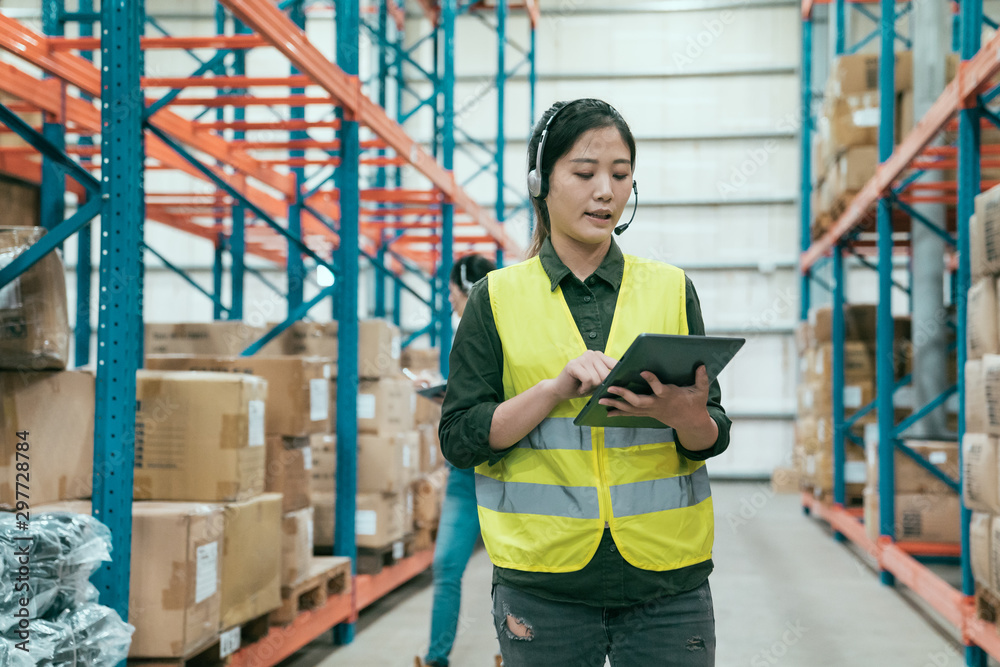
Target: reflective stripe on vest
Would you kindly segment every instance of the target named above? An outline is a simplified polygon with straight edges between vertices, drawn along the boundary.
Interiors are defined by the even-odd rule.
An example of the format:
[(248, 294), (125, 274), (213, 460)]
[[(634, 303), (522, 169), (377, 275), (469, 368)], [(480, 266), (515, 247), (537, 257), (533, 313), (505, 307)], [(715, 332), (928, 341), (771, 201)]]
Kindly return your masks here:
[[(678, 454), (673, 429), (593, 428), (573, 426), (572, 421), (588, 400), (584, 397), (563, 402), (496, 464), (483, 463), (476, 468), (477, 501), (483, 538), (492, 561), (501, 567), (540, 572), (569, 572), (579, 570), (592, 559), (607, 523), (622, 556), (633, 566), (656, 571), (671, 570), (710, 559), (714, 530), (709, 479), (703, 462), (691, 461)], [(491, 307), (503, 350), (503, 397), (506, 401), (559, 374), (567, 363), (588, 351), (559, 287), (553, 290), (538, 257), (488, 274), (488, 287)], [(625, 266), (605, 353), (619, 359), (639, 333), (687, 334), (685, 277), (681, 269), (625, 255)]]

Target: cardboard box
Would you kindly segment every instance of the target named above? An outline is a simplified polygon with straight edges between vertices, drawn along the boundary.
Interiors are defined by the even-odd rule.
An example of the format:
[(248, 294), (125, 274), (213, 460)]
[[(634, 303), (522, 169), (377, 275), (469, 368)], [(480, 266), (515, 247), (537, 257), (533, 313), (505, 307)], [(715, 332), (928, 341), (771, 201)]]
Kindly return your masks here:
[(282, 586), (294, 586), (308, 577), (313, 553), (314, 510), (311, 506), (284, 515), (282, 519), (281, 585)]
[(357, 497), (355, 530), (357, 546), (367, 548), (381, 548), (403, 538), (412, 525), (413, 509), (413, 496), (410, 491), (402, 494), (390, 495), (379, 493), (360, 493)]
[(962, 441), (963, 455), (963, 496), (966, 506), (973, 510), (1000, 514), (1000, 492), (998, 492), (998, 478), (1000, 474), (997, 439), (984, 434), (966, 433)]
[(403, 493), (419, 473), (420, 459), (420, 436), (415, 430), (386, 435), (374, 435), (360, 434), (358, 438), (357, 487), (359, 493), (375, 493), (396, 494)]
[(985, 355), (982, 360), (983, 388), (983, 400), (985, 404), (985, 432), (994, 436), (1000, 436), (1000, 355)]
[(966, 361), (965, 372), (965, 432), (986, 433), (987, 421), (986, 417), (987, 413), (983, 364), (981, 359)]
[[(49, 253), (33, 266), (0, 290), (0, 368), (28, 371), (65, 369), (68, 361), (70, 331), (67, 306), (66, 283), (62, 261), (57, 250)], [(39, 227), (1, 227), (0, 232), (0, 268), (5, 267), (44, 236), (46, 229)]]
[(336, 495), (332, 493), (319, 492), (313, 494), (313, 523), (314, 527), (313, 534), (313, 546), (321, 548), (331, 548), (334, 543), (335, 511), (336, 507)]
[(989, 590), (995, 593), (1000, 589), (1000, 521), (998, 521), (998, 517), (994, 516), (990, 523), (989, 548)]
[[(339, 355), (338, 338), (338, 321), (322, 322), (312, 322), (296, 321), (271, 341), (260, 351), (261, 355), (269, 356), (274, 355), (312, 356), (329, 358), (335, 365)], [(280, 323), (268, 323), (268, 330), (275, 327)]]
[(970, 547), (970, 558), (973, 577), (977, 583), (991, 590), (996, 590), (995, 581), (993, 577), (991, 536), (993, 528), (993, 516), (987, 513), (973, 512), (969, 529)]
[(131, 583), (129, 593), (129, 620), (136, 628), (129, 653), (129, 657), (183, 657), (215, 639), (219, 630), (221, 593), (221, 569), (223, 545), (223, 515), (221, 506), (199, 503), (135, 502), (132, 507)]
[[(847, 341), (844, 345), (844, 362), (845, 384), (858, 384), (874, 382), (876, 375), (874, 346), (863, 342), (855, 341)], [(808, 376), (808, 380), (826, 385), (832, 384), (833, 370), (833, 343), (822, 343), (817, 347), (812, 356), (814, 364)]]
[(873, 145), (851, 146), (838, 158), (836, 166), (837, 172), (837, 196), (843, 196), (850, 195), (862, 189), (869, 180), (874, 177), (878, 162), (878, 149)]
[[(13, 509), (17, 503), (17, 463), (26, 460), (30, 465), (28, 486), (29, 501), (32, 507), (52, 502), (90, 497), (92, 488), (95, 400), (94, 375), (83, 371), (26, 372), (0, 372), (0, 469), (0, 509)], [(19, 460), (17, 447), (20, 442), (27, 442), (27, 451), (22, 451)], [(21, 440), (16, 434), (26, 432), (28, 440)]]
[(1000, 273), (1000, 186), (996, 186), (975, 197), (975, 214), (970, 220), (970, 257), (972, 276), (977, 277), (983, 277)]
[[(440, 469), (434, 472), (424, 475), (413, 483), (414, 508), (413, 515), (413, 525), (418, 528), (436, 528), (440, 519), (442, 504), (446, 491), (449, 474), (448, 469)], [(454, 474), (463, 474), (460, 472)]]
[(323, 493), (334, 494), (336, 489), (336, 475), (337, 445), (336, 436), (331, 434), (313, 434), (309, 439), (312, 458), (312, 467), (310, 471), (311, 479), (311, 486), (313, 493)]
[(800, 478), (799, 473), (796, 467), (776, 467), (772, 473), (771, 480), (771, 488), (774, 493), (779, 494), (787, 494), (798, 493), (800, 489)]
[(169, 354), (223, 356), (237, 356), (253, 343), (263, 337), (267, 330), (261, 326), (253, 326), (241, 320), (188, 323), (145, 323), (145, 354)]
[[(925, 494), (898, 494), (895, 499), (896, 518), (895, 525), (895, 538), (899, 541), (914, 541), (951, 544), (959, 542), (961, 535), (960, 516), (961, 508), (958, 496), (954, 494), (943, 495)], [(870, 539), (877, 539), (879, 534), (879, 499), (878, 492), (872, 489), (865, 489), (864, 506), (866, 530)]]
[(967, 331), (968, 349), (968, 358), (977, 359), (987, 354), (1000, 354), (1000, 338), (998, 338), (998, 323), (997, 294), (995, 281), (991, 278), (982, 278), (973, 284), (968, 291), (968, 326)]
[[(877, 304), (852, 304), (845, 307), (845, 341), (858, 341), (872, 344), (876, 341), (877, 319)], [(832, 311), (829, 306), (810, 310), (809, 319), (814, 338), (814, 345), (832, 342)]]
[(224, 505), (224, 540), (222, 558), (220, 629), (228, 629), (267, 613), (281, 605), (282, 502), (280, 494), (267, 493), (246, 501)]
[[(40, 186), (0, 174), (0, 201), (4, 201), (4, 206), (0, 208), (0, 227), (17, 226), (31, 227), (40, 225)], [(5, 140), (13, 136), (18, 136), (11, 133), (1, 133), (0, 138), (0, 146), (5, 146)]]
[(440, 351), (437, 347), (416, 349), (408, 347), (401, 352), (401, 366), (416, 374), (423, 372), (435, 373), (440, 375)]
[(272, 435), (267, 437), (265, 491), (279, 493), (283, 496), (282, 511), (286, 514), (311, 507), (311, 472), (313, 461), (309, 438), (293, 438)]
[[(838, 56), (832, 64), (826, 91), (828, 95), (841, 96), (863, 92), (878, 92), (879, 54), (851, 54)], [(913, 90), (913, 51), (900, 51), (895, 54), (894, 79), (896, 93)], [(957, 74), (959, 60), (956, 54), (950, 53), (945, 56), (945, 76), (947, 81), (951, 81)]]
[[(833, 492), (833, 453), (829, 450), (808, 453), (806, 460), (806, 480), (816, 491)], [(847, 495), (861, 495), (867, 482), (867, 464), (864, 452), (859, 446), (847, 444), (845, 453), (846, 459), (844, 471)]]
[(333, 366), (329, 359), (316, 357), (219, 357), (172, 355), (151, 355), (146, 358), (147, 368), (159, 370), (213, 371), (255, 375), (267, 380), (269, 389), (266, 416), (266, 431), (268, 435), (301, 436), (330, 431), (329, 398)]
[(255, 376), (200, 372), (138, 371), (134, 483), (134, 497), (138, 500), (174, 500), (231, 501), (249, 498), (264, 491), (265, 461), (264, 407), (268, 392), (267, 381)]
[(387, 321), (379, 319), (360, 321), (359, 326), (359, 378), (375, 379), (396, 376), (400, 373), (401, 343), (401, 335), (398, 327)]
[[(900, 494), (944, 494), (953, 493), (952, 489), (924, 468), (904, 452), (897, 450), (894, 457), (895, 469), (895, 493)], [(959, 477), (959, 449), (957, 443), (948, 441), (929, 441), (907, 440), (904, 444), (936, 466), (944, 473), (956, 481)], [(877, 441), (870, 447), (866, 446), (869, 486), (874, 489), (878, 489), (879, 473), (879, 456)]]
[(358, 429), (360, 433), (375, 434), (384, 434), (412, 430), (414, 426), (414, 415), (416, 408), (416, 395), (412, 382), (405, 378), (395, 377), (389, 377), (378, 380), (364, 380), (359, 383), (357, 402)]
[(419, 426), (422, 425), (432, 425), (436, 427), (439, 423), (441, 418), (442, 407), (440, 403), (430, 400), (417, 393), (416, 398), (414, 417), (414, 423)]
[(420, 441), (420, 472), (425, 473), (432, 472), (444, 465), (444, 458), (440, 448), (440, 443), (438, 433), (438, 427), (435, 425), (420, 425), (418, 429)]
[(836, 178), (836, 170), (831, 167), (839, 155), (845, 150), (854, 146), (869, 146), (877, 144), (880, 113), (878, 94), (873, 92), (855, 94), (838, 98), (827, 98), (818, 117), (816, 127), (821, 146), (820, 150), (829, 166), (826, 171), (826, 176), (823, 182), (828, 184)]

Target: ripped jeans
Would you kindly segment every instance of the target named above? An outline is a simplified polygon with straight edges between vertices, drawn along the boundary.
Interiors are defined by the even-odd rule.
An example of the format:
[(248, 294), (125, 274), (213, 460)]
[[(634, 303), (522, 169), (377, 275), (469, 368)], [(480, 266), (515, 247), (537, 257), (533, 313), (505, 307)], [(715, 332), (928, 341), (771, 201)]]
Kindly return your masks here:
[(708, 580), (689, 592), (654, 599), (644, 603), (622, 608), (605, 608), (547, 600), (501, 584), (493, 587), (493, 615), (505, 667), (565, 666), (570, 667), (602, 667), (609, 656), (612, 667), (714, 667), (716, 645), (714, 611)]

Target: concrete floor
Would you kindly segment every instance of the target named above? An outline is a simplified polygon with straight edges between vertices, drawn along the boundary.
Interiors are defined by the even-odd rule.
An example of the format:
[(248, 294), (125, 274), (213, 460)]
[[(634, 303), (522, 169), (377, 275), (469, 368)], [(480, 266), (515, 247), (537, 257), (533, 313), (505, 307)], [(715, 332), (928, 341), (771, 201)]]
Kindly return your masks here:
[[(883, 587), (862, 554), (833, 542), (825, 525), (802, 515), (797, 495), (773, 495), (767, 483), (714, 482), (716, 516), (715, 572), (711, 578), (716, 610), (719, 666), (858, 667), (957, 667), (966, 664), (955, 638), (923, 614), (920, 603)], [(282, 667), (413, 667), (413, 658), (426, 650), (432, 594), (430, 573), (422, 575), (361, 614), (355, 641), (349, 646), (336, 648), (324, 637), (284, 663)], [(491, 564), (481, 548), (473, 557), (463, 583), (463, 610), (451, 664), (455, 667), (491, 667), (498, 651), (490, 617)]]

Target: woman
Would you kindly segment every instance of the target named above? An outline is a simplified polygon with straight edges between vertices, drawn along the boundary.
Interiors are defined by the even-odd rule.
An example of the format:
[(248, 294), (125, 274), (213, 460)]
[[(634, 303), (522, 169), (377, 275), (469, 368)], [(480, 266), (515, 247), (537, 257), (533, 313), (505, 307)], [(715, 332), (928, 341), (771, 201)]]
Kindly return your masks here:
[[(434, 594), (429, 648), (423, 664), (429, 667), (448, 667), (450, 653), (455, 640), (459, 616), (462, 577), (480, 533), (473, 470), (453, 469), (449, 473), (435, 548), (433, 567), (434, 581)], [(461, 318), (465, 311), (469, 293), (473, 286), (496, 267), (490, 260), (478, 255), (470, 255), (456, 260), (451, 273), (449, 287), (449, 300), (455, 313)], [(418, 658), (416, 667), (422, 667)]]
[(673, 428), (644, 429), (575, 427), (573, 419), (638, 333), (705, 334), (699, 303), (691, 281), (676, 267), (623, 254), (611, 236), (634, 186), (635, 141), (622, 116), (604, 101), (585, 99), (553, 105), (537, 124), (528, 147), (529, 186), (538, 222), (528, 261), (494, 272), (473, 288), (450, 355), (450, 378), (440, 429), (443, 453), (457, 468), (475, 467), (477, 500), (484, 543), (494, 564), (493, 612), (505, 667), (561, 665), (600, 667), (609, 656), (612, 665), (714, 666), (715, 644), (714, 612), (708, 583), (714, 527), (711, 496), (703, 461), (726, 450), (730, 424), (720, 403), (720, 389), (699, 367), (694, 387), (665, 386), (647, 372), (651, 395), (642, 396), (614, 387), (615, 399), (602, 399), (610, 414), (650, 416)]

